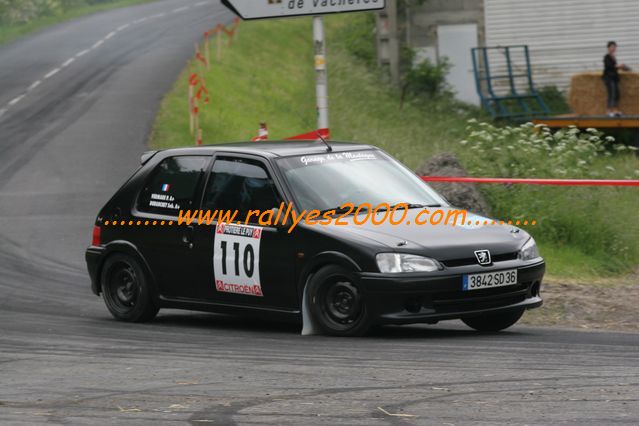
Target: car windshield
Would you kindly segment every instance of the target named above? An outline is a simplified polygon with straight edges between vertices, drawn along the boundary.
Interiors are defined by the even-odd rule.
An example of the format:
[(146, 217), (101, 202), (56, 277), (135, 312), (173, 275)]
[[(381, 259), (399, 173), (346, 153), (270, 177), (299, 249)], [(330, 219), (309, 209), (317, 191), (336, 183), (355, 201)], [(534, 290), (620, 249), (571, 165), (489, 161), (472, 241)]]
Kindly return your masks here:
[(356, 206), (367, 203), (374, 207), (382, 203), (387, 203), (391, 206), (401, 203), (405, 203), (422, 206), (447, 205), (446, 201), (420, 179), (392, 158), (380, 151), (374, 150), (338, 152), (281, 158), (278, 163), (301, 209), (306, 210), (316, 209), (322, 211), (337, 208), (348, 202), (352, 203)]

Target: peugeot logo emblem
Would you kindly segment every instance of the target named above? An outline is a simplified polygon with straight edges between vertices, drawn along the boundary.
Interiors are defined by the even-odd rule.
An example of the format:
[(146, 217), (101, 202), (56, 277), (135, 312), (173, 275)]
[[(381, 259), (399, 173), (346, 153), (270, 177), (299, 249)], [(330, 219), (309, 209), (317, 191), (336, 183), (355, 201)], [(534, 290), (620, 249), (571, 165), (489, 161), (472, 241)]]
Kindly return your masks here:
[(489, 250), (478, 250), (474, 252), (474, 253), (479, 264), (482, 265), (488, 265), (492, 264), (491, 257)]

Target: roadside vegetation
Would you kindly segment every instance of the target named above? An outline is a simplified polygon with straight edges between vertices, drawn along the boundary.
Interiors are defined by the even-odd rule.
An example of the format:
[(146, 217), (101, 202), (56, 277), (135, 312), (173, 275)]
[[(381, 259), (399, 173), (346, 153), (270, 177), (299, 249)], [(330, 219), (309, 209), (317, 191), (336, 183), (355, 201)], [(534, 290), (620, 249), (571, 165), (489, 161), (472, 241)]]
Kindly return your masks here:
[(20, 37), (58, 23), (101, 11), (136, 4), (149, 2), (154, 0), (0, 0), (0, 45), (10, 42)]
[[(571, 129), (555, 133), (530, 126), (496, 126), (485, 122), (489, 120), (479, 109), (454, 101), (442, 79), (446, 67), (427, 63), (415, 68), (404, 68), (402, 87), (395, 89), (386, 83), (374, 60), (374, 39), (370, 15), (327, 16), (330, 117), (331, 137), (336, 140), (355, 140), (379, 146), (412, 168), (416, 168), (433, 154), (451, 151), (458, 156), (471, 176), (506, 177), (639, 179), (639, 161), (632, 149), (617, 145), (595, 130), (581, 132)], [(238, 40), (225, 50), (220, 62), (214, 61), (205, 76), (211, 103), (201, 108), (200, 117), (204, 144), (249, 139), (257, 134), (258, 122), (267, 121), (271, 139), (279, 139), (315, 129), (315, 98), (312, 59), (311, 23), (308, 18), (242, 23)], [(526, 227), (537, 239), (548, 262), (549, 273), (554, 276), (576, 278), (600, 277), (631, 272), (639, 265), (639, 195), (637, 188), (548, 187), (517, 185), (485, 185), (480, 187), (491, 203), (493, 216), (502, 219), (535, 219), (539, 224)], [(152, 148), (167, 148), (194, 144), (189, 132), (187, 75), (198, 65), (194, 61), (164, 100), (151, 140)]]

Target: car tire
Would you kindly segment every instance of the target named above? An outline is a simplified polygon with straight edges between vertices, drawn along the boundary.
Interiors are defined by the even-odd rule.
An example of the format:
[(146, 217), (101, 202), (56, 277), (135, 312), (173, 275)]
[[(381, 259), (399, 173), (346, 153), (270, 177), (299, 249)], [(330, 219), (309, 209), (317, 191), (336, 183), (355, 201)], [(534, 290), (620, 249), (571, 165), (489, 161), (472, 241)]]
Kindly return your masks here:
[(508, 328), (515, 324), (523, 315), (525, 310), (523, 309), (518, 309), (499, 313), (487, 314), (474, 317), (462, 318), (463, 322), (470, 327), (478, 331), (485, 332), (497, 332)]
[(107, 258), (102, 268), (101, 279), (101, 286), (103, 298), (106, 305), (113, 317), (119, 320), (129, 322), (146, 322), (151, 320), (157, 315), (159, 308), (155, 300), (155, 295), (150, 285), (149, 279), (144, 269), (138, 260), (128, 255), (122, 254), (114, 254)]
[(330, 265), (321, 268), (313, 275), (308, 284), (307, 293), (309, 311), (315, 323), (324, 334), (335, 336), (360, 336), (365, 334), (370, 326), (369, 313), (361, 290), (355, 277), (348, 269), (335, 265)]

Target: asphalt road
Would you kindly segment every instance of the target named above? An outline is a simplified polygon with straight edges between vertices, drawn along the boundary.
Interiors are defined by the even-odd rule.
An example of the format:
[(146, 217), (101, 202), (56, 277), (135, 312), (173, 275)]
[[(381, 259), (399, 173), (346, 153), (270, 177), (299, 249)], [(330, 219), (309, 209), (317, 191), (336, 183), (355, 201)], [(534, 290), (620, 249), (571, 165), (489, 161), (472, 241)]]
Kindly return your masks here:
[(114, 322), (99, 299), (91, 295), (83, 258), (96, 212), (136, 167), (161, 99), (191, 55), (193, 43), (208, 27), (231, 18), (216, 1), (165, 0), (155, 3), (108, 12), (64, 24), (0, 48), (0, 424), (164, 424), (187, 421), (196, 424), (338, 424), (359, 425), (394, 424), (460, 425), (531, 424), (639, 424), (639, 335), (518, 327), (498, 335), (479, 335), (456, 323), (425, 327), (389, 327), (368, 338), (352, 339), (300, 336), (298, 327), (211, 315), (166, 311), (151, 324), (135, 325)]

